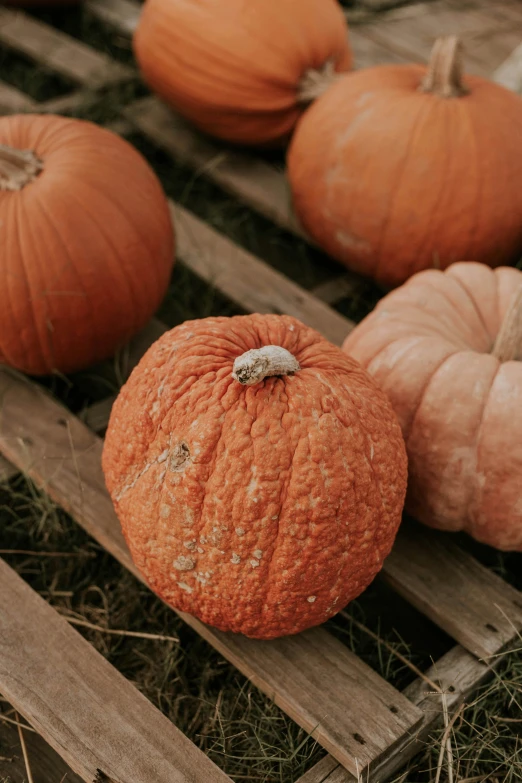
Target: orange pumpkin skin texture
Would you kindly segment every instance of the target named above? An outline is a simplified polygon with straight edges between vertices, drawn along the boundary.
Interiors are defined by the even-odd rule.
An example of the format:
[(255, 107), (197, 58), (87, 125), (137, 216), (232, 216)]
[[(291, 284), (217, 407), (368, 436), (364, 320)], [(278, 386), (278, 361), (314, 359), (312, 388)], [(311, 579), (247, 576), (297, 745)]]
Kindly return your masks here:
[[(0, 118), (0, 158), (0, 217), (2, 251), (0, 269), (0, 362), (30, 374), (75, 371), (112, 355), (146, 324), (161, 302), (170, 278), (173, 261), (173, 234), (166, 200), (157, 178), (141, 155), (118, 136), (87, 122), (51, 116), (24, 115)], [(8, 161), (13, 154), (21, 159), (13, 168)]]
[(445, 272), (430, 270), (419, 273), (403, 286), (382, 299), (375, 309), (347, 338), (343, 349), (365, 366), (389, 398), (400, 421), (409, 457), (409, 476), (406, 509), (419, 520), (433, 527), (449, 531), (464, 530), (479, 541), (504, 550), (522, 550), (522, 506), (521, 497), (522, 453), (522, 362), (513, 360), (501, 361), (492, 352), (514, 291), (522, 291), (522, 272), (512, 268), (491, 269), (481, 264), (467, 262), (452, 265)]
[(419, 90), (427, 75), (426, 68), (414, 65), (379, 66), (350, 74), (331, 87), (308, 111), (297, 126), (288, 155), (288, 169), (295, 209), (305, 229), (327, 252), (356, 273), (369, 276), (385, 287), (395, 287), (423, 268), (443, 268), (469, 257), (493, 267), (515, 261), (522, 251), (522, 133), (522, 101), (519, 96), (488, 80), (468, 75), (461, 83), (470, 92), (452, 97)]
[[(175, 0), (147, 0), (134, 39), (135, 54), (148, 85), (196, 126), (210, 135), (239, 144), (263, 145), (280, 143), (288, 137), (309, 100), (315, 97), (314, 83), (324, 69), (328, 77), (330, 63), (338, 72), (349, 70), (352, 62), (345, 19), (336, 0)], [(312, 85), (306, 85), (311, 76)]]
[[(171, 605), (223, 630), (266, 639), (295, 633), (325, 621), (368, 586), (390, 550), (400, 521), (406, 482), (406, 459), (400, 428), (386, 398), (356, 362), (295, 319), (286, 316), (254, 315), (189, 321), (167, 333), (148, 351), (122, 390), (113, 408), (103, 453), (103, 471), (133, 559), (153, 590)], [(271, 345), (284, 347), (299, 364), (296, 374), (268, 378), (246, 387), (231, 376), (234, 365), (245, 352)]]

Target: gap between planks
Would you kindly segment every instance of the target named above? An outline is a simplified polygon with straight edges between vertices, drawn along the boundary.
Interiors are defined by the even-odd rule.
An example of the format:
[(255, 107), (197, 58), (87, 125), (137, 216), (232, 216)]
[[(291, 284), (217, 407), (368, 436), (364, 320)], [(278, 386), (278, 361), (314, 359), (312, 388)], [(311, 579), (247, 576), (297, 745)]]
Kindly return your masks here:
[(127, 783), (138, 780), (143, 783), (232, 783), (229, 778), (78, 633), (0, 558), (0, 613), (2, 632), (0, 640), (0, 690), (10, 702), (83, 780), (92, 783), (99, 769), (118, 783)]

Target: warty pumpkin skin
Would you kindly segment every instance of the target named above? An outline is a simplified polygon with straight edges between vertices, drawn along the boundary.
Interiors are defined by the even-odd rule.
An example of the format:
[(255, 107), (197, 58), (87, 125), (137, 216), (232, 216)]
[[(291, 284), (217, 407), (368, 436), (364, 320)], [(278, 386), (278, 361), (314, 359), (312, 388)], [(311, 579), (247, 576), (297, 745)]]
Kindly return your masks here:
[(400, 428), (386, 398), (357, 363), (310, 328), (288, 316), (252, 315), (187, 322), (164, 335), (145, 355), (118, 396), (111, 415), (102, 458), (105, 477), (132, 556), (151, 588), (171, 605), (218, 628), (266, 639), (295, 633), (325, 621), (361, 592), (378, 572), (391, 547), (400, 521), (406, 482), (406, 458)]
[(348, 71), (352, 62), (345, 19), (336, 0), (187, 0), (147, 0), (134, 39), (135, 55), (148, 85), (196, 126), (210, 135), (235, 143), (251, 145), (277, 144), (286, 139), (309, 101), (318, 95), (336, 71)]
[(0, 118), (0, 362), (30, 374), (77, 371), (109, 356), (145, 325), (161, 302), (170, 278), (173, 261), (173, 235), (166, 199), (157, 178), (141, 155), (132, 146), (112, 133), (87, 122), (53, 116), (23, 115)]
[[(452, 265), (446, 271), (424, 270), (381, 300), (375, 309), (346, 339), (343, 349), (366, 367), (389, 398), (401, 424), (409, 459), (409, 476), (406, 509), (425, 524), (447, 531), (464, 530), (479, 541), (504, 550), (522, 550), (522, 303), (522, 273), (516, 269), (503, 267), (493, 270), (482, 264), (466, 262)], [(513, 310), (510, 306), (514, 293), (518, 298), (518, 317), (513, 321)]]
[(461, 77), (456, 38), (438, 41), (429, 70), (419, 65), (388, 65), (362, 70), (343, 77), (313, 104), (298, 124), (288, 155), (288, 169), (295, 209), (305, 229), (328, 253), (355, 272), (371, 277), (385, 287), (395, 287), (423, 268), (443, 268), (469, 257), (493, 267), (515, 261), (522, 252), (522, 101), (519, 96), (490, 81), (476, 76)]

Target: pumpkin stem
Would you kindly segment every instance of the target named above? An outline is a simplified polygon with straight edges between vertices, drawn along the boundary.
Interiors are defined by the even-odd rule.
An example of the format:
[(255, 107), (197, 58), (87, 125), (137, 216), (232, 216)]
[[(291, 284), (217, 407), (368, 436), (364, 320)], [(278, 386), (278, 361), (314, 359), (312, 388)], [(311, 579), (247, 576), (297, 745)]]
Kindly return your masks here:
[(428, 92), (445, 98), (460, 97), (470, 92), (463, 83), (462, 52), (462, 46), (458, 36), (445, 36), (437, 39), (432, 49), (427, 72), (420, 88), (422, 92)]
[(512, 298), (496, 339), (492, 352), (492, 355), (499, 359), (500, 362), (504, 362), (522, 359), (522, 287), (521, 285)]
[(232, 377), (243, 385), (254, 385), (262, 381), (265, 377), (274, 376), (290, 375), (300, 370), (300, 366), (297, 360), (289, 351), (282, 347), (273, 345), (269, 345), (258, 349), (249, 350), (235, 359), (233, 367)]
[(36, 179), (43, 169), (43, 163), (32, 150), (20, 150), (4, 145), (0, 145), (0, 191), (19, 191), (28, 184)]
[(321, 69), (308, 69), (304, 74), (299, 84), (297, 95), (299, 103), (308, 104), (314, 101), (322, 95), (336, 81), (346, 74), (335, 72), (335, 62), (330, 58)]

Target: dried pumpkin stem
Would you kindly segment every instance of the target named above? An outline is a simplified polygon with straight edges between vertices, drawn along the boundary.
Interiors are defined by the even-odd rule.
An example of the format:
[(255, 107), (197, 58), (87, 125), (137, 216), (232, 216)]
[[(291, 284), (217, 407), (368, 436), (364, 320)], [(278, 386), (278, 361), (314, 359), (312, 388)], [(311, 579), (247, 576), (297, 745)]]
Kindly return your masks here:
[(422, 92), (428, 92), (446, 98), (460, 97), (470, 92), (463, 83), (462, 52), (462, 46), (458, 36), (445, 36), (437, 39), (432, 49), (427, 72), (420, 88)]
[(492, 355), (499, 359), (499, 361), (504, 362), (522, 359), (522, 284), (512, 298), (496, 339), (495, 344), (492, 351)]
[(290, 375), (300, 370), (300, 365), (294, 356), (287, 350), (280, 346), (271, 345), (256, 349), (249, 350), (234, 360), (232, 377), (243, 385), (254, 385), (260, 382), (265, 378), (271, 376), (283, 376)]
[(5, 191), (19, 191), (28, 184), (34, 181), (43, 169), (43, 164), (42, 160), (38, 158), (34, 152), (30, 150), (20, 150), (4, 145), (0, 145), (0, 190)]
[(321, 69), (308, 69), (304, 74), (299, 84), (297, 97), (300, 104), (308, 104), (320, 97), (332, 84), (345, 74), (335, 72), (335, 64), (333, 60), (328, 60)]

